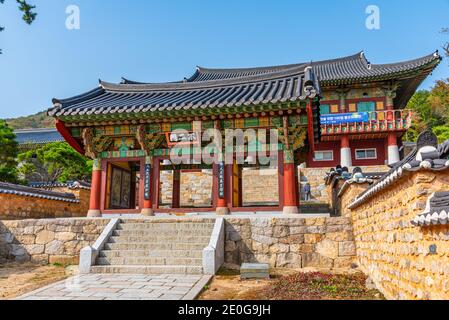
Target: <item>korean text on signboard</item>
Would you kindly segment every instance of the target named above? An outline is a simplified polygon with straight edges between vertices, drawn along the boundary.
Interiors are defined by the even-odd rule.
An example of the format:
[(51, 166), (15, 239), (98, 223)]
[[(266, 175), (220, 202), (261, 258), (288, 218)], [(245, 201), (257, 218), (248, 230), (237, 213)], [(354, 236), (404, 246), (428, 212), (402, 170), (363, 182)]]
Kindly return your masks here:
[(195, 132), (189, 133), (180, 133), (172, 132), (170, 133), (166, 133), (167, 142), (170, 147), (177, 145), (198, 145), (200, 142), (199, 134)]
[(225, 175), (225, 166), (224, 162), (222, 162), (218, 164), (218, 190), (220, 200), (225, 198), (225, 189), (224, 185)]
[(148, 201), (149, 200), (151, 200), (151, 166), (150, 164), (146, 164), (145, 166), (144, 179), (144, 199)]
[(369, 122), (369, 113), (367, 112), (359, 112), (361, 113), (356, 113), (336, 114), (332, 114), (322, 115), (321, 118), (321, 124), (326, 125), (341, 124), (348, 123)]

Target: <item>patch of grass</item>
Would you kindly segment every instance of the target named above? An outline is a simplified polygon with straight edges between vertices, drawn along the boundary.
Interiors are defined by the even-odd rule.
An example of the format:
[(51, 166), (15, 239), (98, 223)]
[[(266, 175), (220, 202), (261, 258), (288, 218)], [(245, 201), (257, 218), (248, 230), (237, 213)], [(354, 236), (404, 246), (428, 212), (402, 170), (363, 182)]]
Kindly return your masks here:
[(222, 269), (221, 267), (217, 273), (218, 276), (235, 276), (240, 275), (240, 271), (238, 270), (229, 269), (222, 267)]
[(58, 268), (63, 267), (65, 267), (63, 264), (56, 262), (52, 264), (53, 266)]
[(298, 273), (293, 275), (282, 277), (277, 279), (271, 284), (255, 292), (256, 299), (273, 300), (366, 300), (374, 300), (383, 299), (383, 296), (376, 290), (370, 290), (365, 287), (366, 276), (362, 274), (341, 275), (315, 272), (309, 273)]

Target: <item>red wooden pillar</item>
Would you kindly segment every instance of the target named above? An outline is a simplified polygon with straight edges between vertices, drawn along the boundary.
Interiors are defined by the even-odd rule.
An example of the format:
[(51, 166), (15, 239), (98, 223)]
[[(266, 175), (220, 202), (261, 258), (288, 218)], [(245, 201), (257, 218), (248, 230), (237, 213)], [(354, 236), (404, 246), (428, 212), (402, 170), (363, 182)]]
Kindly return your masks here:
[(233, 196), (233, 191), (234, 193), (233, 186), (233, 171), (234, 165), (232, 164), (226, 164), (225, 175), (226, 173), (226, 196), (227, 208), (232, 208), (234, 207)]
[(153, 171), (152, 167), (154, 166), (152, 157), (145, 157), (145, 163), (143, 173), (143, 177), (140, 178), (143, 180), (144, 198), (143, 202), (143, 206), (141, 214), (145, 216), (153, 216), (154, 214), (152, 199), (154, 190), (152, 187), (152, 182), (154, 178), (153, 175)]
[(400, 161), (400, 157), (398, 143), (398, 138), (396, 134), (397, 133), (389, 133), (388, 136), (387, 140), (388, 148), (388, 164), (390, 165), (396, 163)]
[(94, 159), (92, 174), (91, 191), (90, 200), (90, 204), (88, 213), (88, 217), (101, 217), (101, 181), (102, 181), (101, 177), (102, 173), (101, 168), (101, 159)]
[(345, 167), (349, 167), (348, 168), (352, 166), (352, 153), (350, 145), (350, 140), (348, 135), (344, 135), (342, 136), (341, 137), (341, 151), (340, 162), (341, 166)]
[(297, 188), (294, 158), (294, 154), (292, 150), (284, 150), (284, 160), (283, 169), (284, 167), (283, 178), (284, 178), (283, 183), (284, 188), (283, 191), (284, 197), (284, 201), (283, 214), (295, 214), (299, 213), (298, 207), (299, 203), (297, 196)]
[(173, 170), (173, 178), (172, 197), (172, 208), (180, 208), (180, 182), (181, 174), (180, 170)]

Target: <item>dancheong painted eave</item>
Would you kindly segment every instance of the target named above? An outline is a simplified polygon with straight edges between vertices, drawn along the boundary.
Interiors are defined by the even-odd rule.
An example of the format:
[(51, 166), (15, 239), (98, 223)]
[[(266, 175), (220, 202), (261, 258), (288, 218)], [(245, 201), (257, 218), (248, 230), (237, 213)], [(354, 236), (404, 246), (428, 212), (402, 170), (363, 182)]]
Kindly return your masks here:
[(328, 86), (386, 81), (401, 81), (398, 104), (403, 104), (411, 95), (427, 75), (442, 61), (438, 52), (413, 60), (391, 64), (371, 64), (365, 57), (364, 52), (353, 55), (337, 59), (280, 66), (237, 69), (210, 69), (198, 67), (196, 73), (191, 77), (182, 81), (165, 83), (144, 83), (123, 79), (122, 83), (116, 84), (100, 81), (99, 88), (69, 99), (53, 99), (54, 107), (47, 111), (49, 115), (59, 119), (74, 119), (82, 117), (94, 118), (108, 116), (116, 116), (120, 118), (144, 115), (155, 115), (169, 117), (174, 114), (227, 113), (231, 110), (236, 111), (248, 107), (269, 106), (293, 103), (319, 98), (322, 87)]

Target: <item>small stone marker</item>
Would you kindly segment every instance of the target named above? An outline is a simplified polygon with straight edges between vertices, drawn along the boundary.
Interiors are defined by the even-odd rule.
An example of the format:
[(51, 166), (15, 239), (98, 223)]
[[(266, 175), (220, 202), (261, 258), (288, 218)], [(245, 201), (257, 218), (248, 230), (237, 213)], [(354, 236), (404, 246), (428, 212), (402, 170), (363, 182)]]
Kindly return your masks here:
[(269, 265), (267, 264), (253, 263), (243, 263), (241, 267), (240, 274), (241, 272), (241, 279), (268, 279), (270, 278), (269, 269)]

